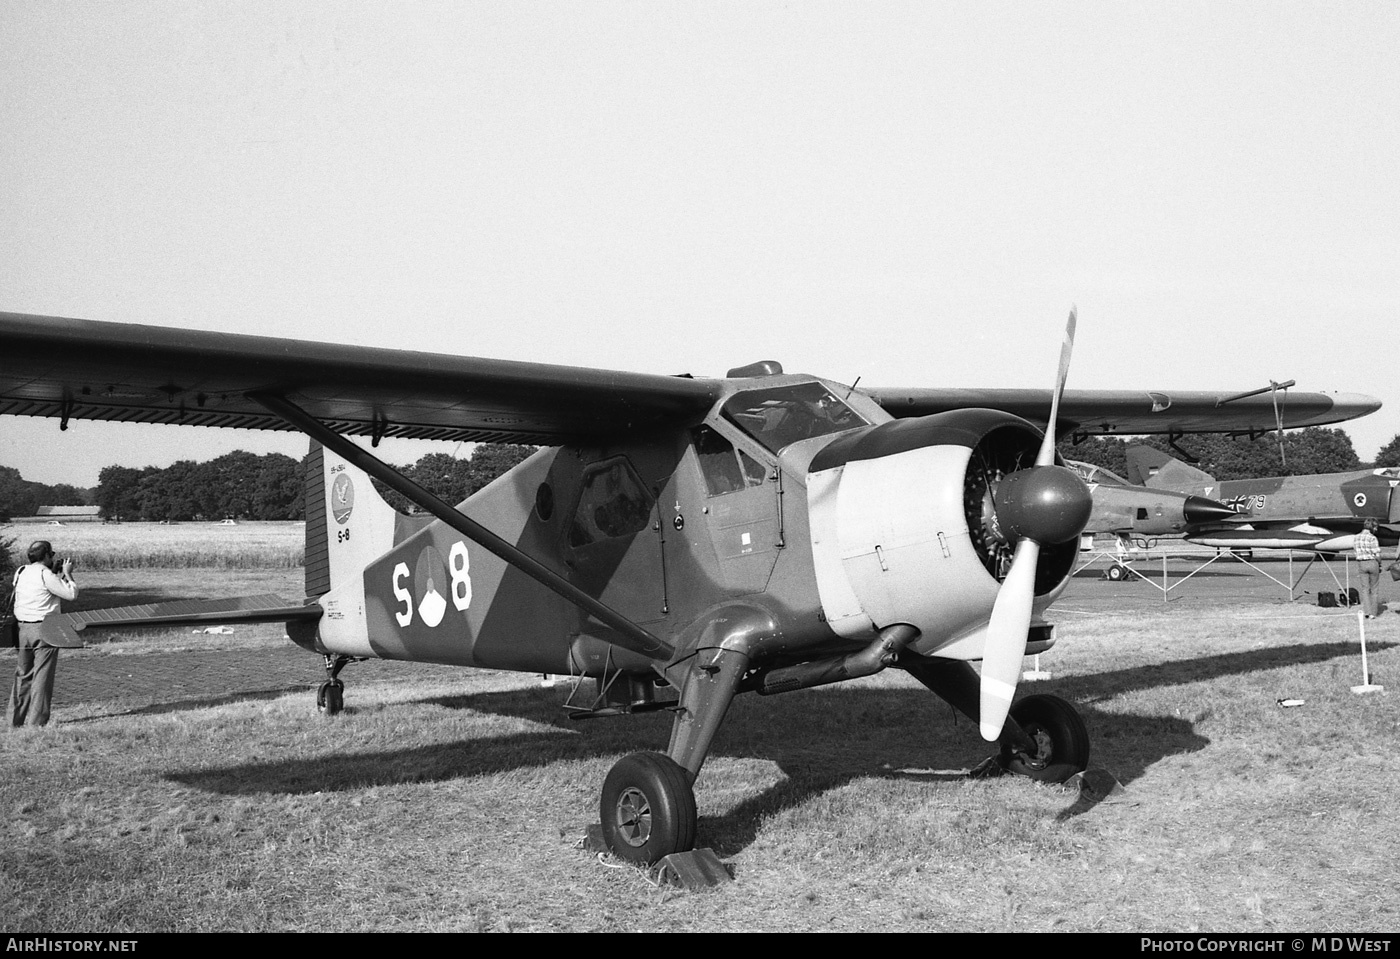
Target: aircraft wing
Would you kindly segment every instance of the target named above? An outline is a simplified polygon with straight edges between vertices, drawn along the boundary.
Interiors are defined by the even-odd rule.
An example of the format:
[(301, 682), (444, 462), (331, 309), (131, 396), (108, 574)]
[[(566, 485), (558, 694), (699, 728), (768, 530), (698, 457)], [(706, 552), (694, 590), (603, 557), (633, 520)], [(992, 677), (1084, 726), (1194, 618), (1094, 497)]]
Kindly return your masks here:
[(520, 442), (549, 445), (619, 434), (663, 423), (701, 419), (720, 395), (717, 381), (303, 341), (278, 338), (0, 313), (0, 414), (279, 430), (292, 428), (245, 394), (261, 391), (281, 395), (339, 433), (464, 441)]
[[(1275, 429), (1277, 425), (1273, 395), (1263, 394), (1230, 400), (1235, 393), (1200, 391), (1065, 390), (1059, 410), (1060, 435), (1084, 434), (1125, 435), (1213, 432), (1245, 432)], [(1006, 411), (1036, 422), (1044, 422), (1050, 409), (1051, 389), (1001, 389), (864, 389), (895, 417), (912, 417), (969, 407), (986, 407)], [(1290, 391), (1278, 393), (1278, 413), (1285, 429), (1336, 424), (1379, 410), (1381, 401), (1363, 394)]]
[[(265, 393), (283, 397), (338, 433), (461, 441), (519, 442), (546, 445), (595, 440), (664, 425), (698, 422), (723, 393), (724, 380), (623, 372), (215, 332), (0, 313), (0, 414), (279, 430), (292, 428), (248, 394)], [(1066, 390), (1060, 406), (1061, 432), (1134, 434), (1265, 430), (1276, 426), (1273, 399), (1265, 394), (1216, 405), (1230, 393)], [(894, 416), (907, 417), (966, 408), (993, 408), (1043, 422), (1051, 406), (1051, 389), (863, 389)], [(1279, 403), (1284, 426), (1291, 428), (1341, 422), (1379, 409), (1379, 401), (1359, 394), (1289, 393)]]

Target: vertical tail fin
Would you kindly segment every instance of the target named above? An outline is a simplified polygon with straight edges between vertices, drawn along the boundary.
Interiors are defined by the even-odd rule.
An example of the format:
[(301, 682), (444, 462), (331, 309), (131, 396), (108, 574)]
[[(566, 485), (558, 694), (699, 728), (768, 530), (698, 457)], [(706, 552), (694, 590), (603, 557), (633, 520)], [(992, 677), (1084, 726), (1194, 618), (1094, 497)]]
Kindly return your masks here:
[(358, 577), (371, 561), (391, 549), (396, 541), (423, 522), (399, 513), (385, 501), (374, 487), (370, 477), (313, 440), (306, 460), (305, 487), (305, 584), (307, 597), (320, 597), (352, 577)]
[(1198, 487), (1212, 487), (1217, 485), (1214, 477), (1207, 473), (1151, 447), (1133, 446), (1125, 451), (1129, 481), (1146, 487), (1184, 492), (1194, 491)]

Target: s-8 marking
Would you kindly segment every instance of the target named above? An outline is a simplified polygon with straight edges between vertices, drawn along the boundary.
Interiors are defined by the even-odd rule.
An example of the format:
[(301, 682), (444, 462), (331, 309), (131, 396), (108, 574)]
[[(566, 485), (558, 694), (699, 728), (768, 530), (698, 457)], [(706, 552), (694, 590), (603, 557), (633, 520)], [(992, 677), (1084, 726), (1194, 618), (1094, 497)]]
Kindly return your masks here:
[[(451, 601), (456, 610), (463, 613), (468, 609), (472, 600), (472, 588), (469, 572), (470, 562), (468, 550), (465, 541), (457, 540), (450, 548), (448, 562)], [(401, 561), (393, 567), (391, 579), (392, 590), (401, 607), (395, 611), (395, 618), (399, 626), (405, 628), (411, 625), (414, 619), (414, 594), (411, 588), (413, 573), (406, 562)], [(429, 572), (427, 582), (420, 587), (427, 593), (436, 593), (435, 585)], [(424, 622), (433, 627), (437, 626), (441, 620), (440, 615), (435, 617), (424, 617)]]

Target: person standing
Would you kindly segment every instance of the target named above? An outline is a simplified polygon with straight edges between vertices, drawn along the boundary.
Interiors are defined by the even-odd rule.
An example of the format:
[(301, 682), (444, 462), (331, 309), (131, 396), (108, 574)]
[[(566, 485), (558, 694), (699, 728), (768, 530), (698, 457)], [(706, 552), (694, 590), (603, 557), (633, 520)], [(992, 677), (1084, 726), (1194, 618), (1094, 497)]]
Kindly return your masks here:
[(40, 635), (40, 625), (49, 615), (59, 612), (61, 599), (75, 600), (80, 592), (72, 577), (72, 561), (70, 557), (58, 564), (49, 541), (37, 541), (29, 546), (27, 553), (29, 563), (16, 571), (13, 583), (15, 617), (19, 622), (18, 658), (10, 705), (10, 725), (15, 728), (25, 725), (43, 726), (48, 723), (56, 670), (58, 647), (43, 640)]
[(1366, 618), (1374, 618), (1379, 615), (1380, 596), (1379, 591), (1381, 546), (1375, 534), (1378, 525), (1375, 519), (1369, 518), (1364, 521), (1363, 530), (1355, 536), (1353, 549), (1360, 570), (1362, 607)]

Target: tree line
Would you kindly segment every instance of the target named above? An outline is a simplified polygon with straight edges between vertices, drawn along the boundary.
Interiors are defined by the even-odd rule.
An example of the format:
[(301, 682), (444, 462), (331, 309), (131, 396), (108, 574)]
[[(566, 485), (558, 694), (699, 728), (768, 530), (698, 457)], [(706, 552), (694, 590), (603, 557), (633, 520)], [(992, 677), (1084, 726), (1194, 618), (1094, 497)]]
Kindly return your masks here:
[(40, 506), (72, 506), (93, 504), (92, 490), (80, 488), (67, 484), (47, 484), (24, 480), (19, 470), (12, 467), (0, 466), (0, 518), (35, 515)]
[[(1342, 472), (1360, 469), (1368, 465), (1360, 460), (1345, 430), (1314, 427), (1285, 433), (1281, 446), (1276, 432), (1252, 439), (1221, 434), (1194, 434), (1177, 439), (1174, 447), (1165, 437), (1092, 437), (1078, 444), (1062, 442), (1059, 447), (1062, 457), (1104, 467), (1121, 476), (1127, 476), (1126, 451), (1130, 446), (1148, 446), (1185, 461), (1195, 460), (1193, 465), (1220, 480), (1229, 480)], [(1400, 466), (1400, 433), (1378, 453), (1374, 466)]]
[[(164, 469), (109, 466), (100, 471), (94, 499), (106, 519), (173, 521), (203, 519), (291, 520), (304, 518), (304, 463), (276, 452), (260, 456), (237, 450), (206, 462), (179, 461)], [(444, 453), (428, 453), (411, 466), (397, 467), (403, 474), (446, 501), (455, 505), (527, 457), (535, 448), (506, 444), (477, 444), (470, 458), (460, 459)], [(391, 505), (404, 512), (414, 512), (414, 507), (403, 497), (375, 482), (376, 487)]]
[(297, 459), (275, 452), (258, 456), (241, 449), (202, 463), (188, 460), (178, 461), (163, 469), (152, 466), (136, 468), (114, 465), (102, 468), (94, 497), (104, 519), (119, 520), (177, 521), (203, 519), (294, 520), (303, 516), (303, 466)]
[[(399, 468), (402, 474), (447, 503), (458, 504), (522, 461), (536, 451), (536, 447), (495, 443), (482, 443), (477, 445), (469, 459), (461, 459), (442, 453), (429, 453), (410, 466)], [(373, 486), (390, 505), (402, 512), (417, 512), (417, 508), (400, 494), (386, 487), (376, 479)]]

